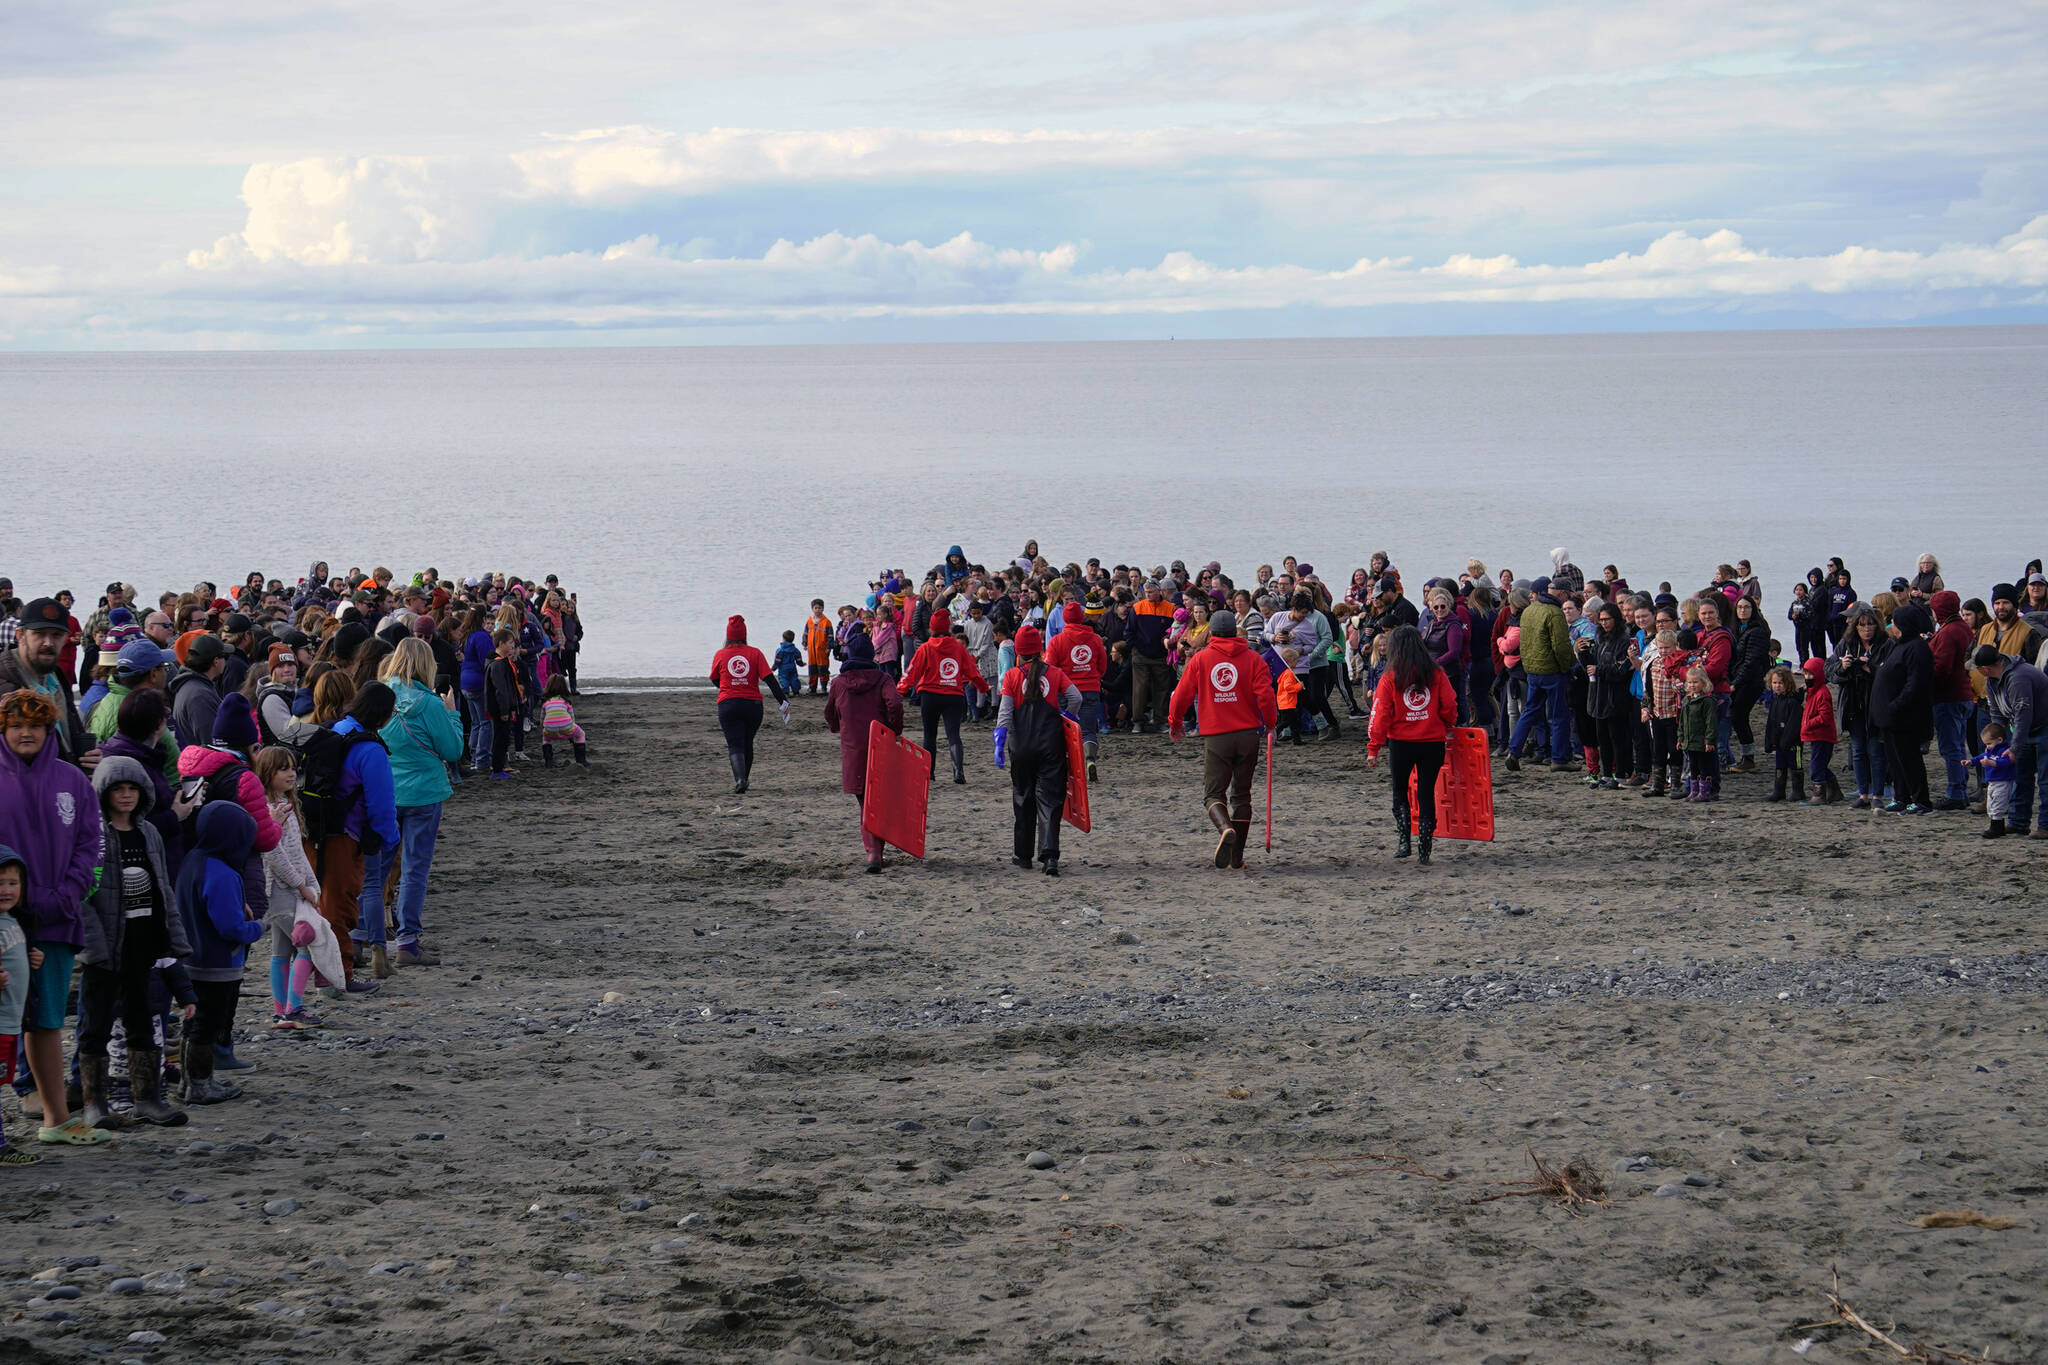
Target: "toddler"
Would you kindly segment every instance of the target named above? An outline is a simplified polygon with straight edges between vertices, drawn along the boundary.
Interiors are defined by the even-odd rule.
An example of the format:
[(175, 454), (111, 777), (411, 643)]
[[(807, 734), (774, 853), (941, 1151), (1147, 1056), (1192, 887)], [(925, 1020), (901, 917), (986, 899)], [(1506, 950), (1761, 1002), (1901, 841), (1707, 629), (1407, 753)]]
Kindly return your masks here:
[(795, 642), (795, 631), (785, 630), (772, 662), (775, 674), (786, 695), (793, 696), (797, 694), (799, 686), (799, 667), (804, 659)]
[[(551, 680), (543, 694), (542, 715), (542, 754), (546, 768), (554, 768), (554, 740), (565, 739), (571, 744), (574, 760), (578, 766), (589, 768), (585, 731), (576, 722), (565, 681), (557, 677)], [(794, 695), (796, 683), (793, 663), (784, 686), (786, 695)], [(794, 649), (788, 642), (791, 632), (785, 632), (784, 650)]]
[[(1980, 837), (1991, 839), (2004, 837), (2008, 832), (2007, 824), (2016, 786), (2017, 762), (2009, 747), (2009, 736), (2003, 723), (1993, 721), (1986, 723), (1979, 734), (1984, 747), (1980, 753), (1964, 760), (1966, 764), (1978, 766), (1984, 787), (1989, 825)], [(0, 1019), (0, 1029), (5, 1027), (4, 1019)]]
[[(14, 913), (21, 907), (26, 891), (26, 865), (12, 849), (0, 844), (0, 1082), (14, 1078), (31, 970), (40, 964), (42, 953), (29, 947), (26, 936)], [(7, 1147), (4, 1126), (0, 1126), (0, 1167), (25, 1166), (41, 1161), (39, 1153)]]
[(1292, 645), (1278, 651), (1286, 667), (1275, 676), (1278, 735), (1291, 735), (1292, 743), (1298, 747), (1306, 743), (1302, 736), (1300, 704), (1303, 686), (1291, 667), (1301, 655)]
[(1765, 742), (1767, 751), (1776, 755), (1774, 789), (1764, 800), (1773, 803), (1787, 801), (1787, 783), (1791, 785), (1791, 800), (1804, 802), (1806, 798), (1804, 776), (1799, 766), (1800, 731), (1804, 716), (1804, 704), (1796, 688), (1791, 668), (1780, 665), (1769, 671), (1765, 682), (1770, 695)]
[[(321, 983), (332, 986), (344, 984), (338, 944), (320, 911), (320, 887), (304, 848), (296, 794), (296, 769), (290, 752), (279, 745), (260, 749), (252, 766), (263, 786), (269, 807), (282, 832), (278, 845), (262, 856), (268, 892), (268, 912), (264, 922), (269, 932), (272, 1028), (288, 1031), (320, 1027), (323, 1022), (304, 1008), (305, 993), (317, 970)], [(326, 929), (326, 942), (320, 945), (333, 953), (331, 962), (324, 951), (318, 964), (313, 956), (322, 929)]]
[(1717, 750), (1717, 712), (1713, 699), (1712, 684), (1704, 668), (1693, 666), (1685, 674), (1685, 697), (1679, 712), (1679, 739), (1685, 758), (1686, 801), (1710, 802), (1716, 799), (1714, 786), (1718, 773)]

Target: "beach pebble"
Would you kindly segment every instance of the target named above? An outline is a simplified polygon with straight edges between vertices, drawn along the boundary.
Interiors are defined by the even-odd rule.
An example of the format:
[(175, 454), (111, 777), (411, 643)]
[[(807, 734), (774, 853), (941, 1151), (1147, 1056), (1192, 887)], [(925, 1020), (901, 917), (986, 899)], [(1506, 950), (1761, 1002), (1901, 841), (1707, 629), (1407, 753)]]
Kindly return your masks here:
[(253, 1307), (254, 1311), (268, 1315), (273, 1315), (285, 1311), (287, 1307), (285, 1303), (275, 1300), (266, 1300), (256, 1303)]
[(1895, 1159), (1901, 1163), (1919, 1162), (1924, 1159), (1925, 1153), (1923, 1148), (1909, 1148), (1901, 1151)]
[(145, 1285), (143, 1280), (138, 1277), (129, 1276), (117, 1278), (108, 1285), (109, 1292), (115, 1294), (134, 1294), (143, 1292)]
[(967, 1130), (971, 1132), (982, 1132), (989, 1131), (995, 1126), (984, 1117), (978, 1115), (971, 1118), (966, 1125)]
[(608, 1004), (612, 1004), (623, 1003), (626, 998), (622, 993), (615, 991), (608, 991), (603, 995), (601, 1003)]
[(34, 1282), (53, 1282), (61, 1279), (65, 1271), (65, 1267), (61, 1265), (55, 1265), (38, 1272), (32, 1278)]
[(76, 1320), (76, 1314), (64, 1309), (53, 1309), (40, 1315), (38, 1320), (48, 1322), (70, 1322)]
[(1624, 1173), (1637, 1172), (1652, 1168), (1655, 1164), (1654, 1159), (1647, 1154), (1624, 1158), (1616, 1163), (1616, 1170)]
[(706, 1215), (700, 1212), (693, 1212), (680, 1219), (676, 1225), (680, 1228), (694, 1228), (703, 1226), (707, 1222)]
[(61, 1267), (67, 1270), (73, 1270), (100, 1266), (101, 1258), (96, 1255), (83, 1255), (63, 1258), (59, 1263)]
[(166, 1197), (170, 1200), (181, 1204), (194, 1205), (207, 1202), (207, 1196), (189, 1191), (175, 1186), (168, 1193)]
[(367, 1273), (373, 1276), (397, 1276), (402, 1274), (411, 1267), (412, 1262), (401, 1260), (392, 1260), (376, 1262)]
[(621, 1201), (618, 1207), (621, 1212), (635, 1212), (644, 1211), (652, 1207), (652, 1201), (647, 1198), (635, 1196)]
[(653, 1243), (653, 1249), (657, 1252), (672, 1252), (680, 1250), (694, 1242), (694, 1237), (686, 1236)]
[(288, 1216), (298, 1211), (301, 1206), (297, 1200), (289, 1197), (271, 1200), (264, 1203), (263, 1211), (268, 1217), (279, 1218)]
[(1037, 1170), (1054, 1169), (1057, 1165), (1056, 1159), (1049, 1153), (1041, 1150), (1036, 1150), (1029, 1153), (1024, 1159), (1024, 1163), (1028, 1168)]
[(922, 1132), (925, 1126), (915, 1119), (904, 1119), (892, 1125), (893, 1131), (906, 1134)]
[(1687, 1186), (1695, 1188), (1708, 1188), (1718, 1184), (1717, 1178), (1710, 1175), (1694, 1173), (1685, 1176), (1682, 1183)]
[(1658, 1186), (1653, 1197), (1662, 1198), (1670, 1198), (1684, 1196), (1687, 1192), (1687, 1187), (1681, 1184), (1669, 1183)]
[(78, 1299), (82, 1296), (82, 1290), (74, 1285), (56, 1285), (44, 1291), (42, 1298), (51, 1301), (66, 1301)]
[(167, 1340), (165, 1334), (151, 1330), (140, 1330), (130, 1334), (126, 1339), (127, 1344), (145, 1346), (155, 1346), (164, 1344)]
[(181, 1292), (188, 1287), (187, 1276), (177, 1270), (160, 1272), (145, 1279), (144, 1284), (149, 1291), (172, 1293)]
[(1110, 941), (1113, 945), (1136, 946), (1139, 942), (1136, 936), (1127, 930), (1120, 930), (1112, 936)]

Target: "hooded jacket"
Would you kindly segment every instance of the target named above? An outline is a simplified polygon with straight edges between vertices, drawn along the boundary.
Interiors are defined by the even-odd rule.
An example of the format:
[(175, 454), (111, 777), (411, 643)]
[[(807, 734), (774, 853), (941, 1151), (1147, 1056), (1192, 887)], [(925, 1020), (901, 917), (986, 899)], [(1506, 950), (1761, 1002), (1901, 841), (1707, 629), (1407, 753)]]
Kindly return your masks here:
[[(118, 714), (121, 702), (134, 690), (127, 684), (116, 681), (111, 683), (104, 698), (92, 711), (86, 721), (86, 729), (103, 753), (107, 752), (107, 743), (118, 735)], [(167, 728), (161, 765), (165, 777), (176, 775), (176, 760), (180, 746), (176, 737)]]
[(941, 583), (949, 584), (961, 581), (969, 575), (970, 571), (961, 546), (957, 545), (950, 546), (944, 561), (934, 569), (933, 574)]
[(2006, 726), (2013, 742), (2021, 741), (2048, 725), (2048, 677), (2038, 668), (2013, 655), (2006, 655), (2002, 675), (1995, 679), (1987, 678), (1987, 706)]
[(1173, 694), (1168, 715), (1183, 718), (1190, 704), (1196, 708), (1199, 732), (1206, 737), (1260, 728), (1277, 729), (1278, 711), (1272, 674), (1264, 660), (1236, 636), (1214, 637), (1191, 657)]
[(179, 775), (184, 778), (199, 778), (209, 783), (225, 769), (237, 764), (243, 764), (243, 770), (236, 776), (234, 791), (236, 803), (250, 816), (255, 826), (253, 840), (255, 853), (267, 852), (276, 846), (281, 832), (269, 809), (262, 782), (238, 754), (210, 746), (185, 748), (179, 755)]
[(1974, 635), (1958, 614), (1959, 597), (1955, 593), (1944, 590), (1933, 595), (1934, 616), (1939, 623), (1929, 643), (1933, 667), (1933, 699), (1936, 703), (1953, 702), (1974, 702), (1975, 694), (1967, 660), (1974, 647)]
[(1518, 623), (1520, 630), (1520, 660), (1525, 674), (1533, 676), (1564, 674), (1572, 665), (1575, 657), (1561, 606), (1546, 593), (1537, 595), (1521, 613)]
[(951, 635), (950, 614), (939, 608), (931, 615), (932, 637), (916, 650), (903, 674), (901, 689), (904, 693), (928, 692), (952, 696), (961, 696), (970, 680), (978, 691), (986, 692), (993, 689), (979, 670), (977, 662), (962, 642)]
[(1901, 634), (1877, 666), (1870, 694), (1870, 718), (1873, 723), (1906, 743), (1919, 744), (1932, 738), (1933, 658), (1925, 637), (1932, 623), (1926, 609), (1910, 603), (1899, 607), (1891, 617)]
[(147, 819), (163, 839), (163, 851), (170, 873), (174, 877), (181, 863), (184, 847), (184, 829), (172, 806), (175, 795), (173, 784), (165, 777), (164, 760), (169, 744), (168, 731), (165, 738), (152, 750), (119, 733), (101, 742), (102, 767), (109, 758), (120, 757), (134, 760), (150, 773), (152, 781)]
[(467, 635), (462, 649), (459, 672), (459, 685), (463, 691), (471, 693), (483, 692), (485, 686), (486, 676), (497, 651), (490, 630), (481, 628)]
[(1108, 647), (1088, 624), (1084, 616), (1075, 615), (1065, 618), (1061, 632), (1050, 641), (1047, 652), (1048, 662), (1064, 671), (1083, 694), (1100, 692), (1103, 673), (1108, 661)]
[(46, 943), (77, 948), (84, 946), (83, 905), (95, 886), (102, 855), (103, 835), (96, 794), (82, 771), (64, 759), (53, 734), (34, 758), (24, 762), (10, 747), (0, 742), (0, 844), (16, 850), (27, 872), (27, 883), (19, 914), (31, 944)]
[(1637, 714), (1638, 706), (1632, 688), (1636, 678), (1635, 665), (1628, 652), (1633, 640), (1633, 634), (1625, 629), (1610, 635), (1596, 635), (1591, 649), (1583, 658), (1594, 670), (1588, 686), (1587, 713), (1597, 719), (1625, 719)]
[(1376, 755), (1389, 741), (1443, 742), (1458, 719), (1456, 693), (1446, 673), (1439, 667), (1426, 690), (1420, 686), (1400, 692), (1392, 667), (1383, 672), (1375, 689), (1367, 746), (1368, 756)]
[(169, 689), (173, 718), (182, 741), (185, 745), (204, 745), (211, 739), (214, 721), (223, 697), (215, 681), (196, 671), (187, 670), (180, 673), (171, 683)]
[(1833, 698), (1827, 683), (1827, 667), (1820, 658), (1810, 658), (1801, 665), (1807, 679), (1799, 737), (1804, 742), (1836, 743), (1839, 737)]
[(447, 775), (447, 764), (458, 760), (464, 751), (460, 721), (429, 689), (410, 679), (387, 679), (397, 699), (393, 718), (379, 731), (388, 751), (396, 806), (401, 808), (433, 805), (447, 800), (453, 793)]
[[(121, 782), (136, 785), (142, 794), (133, 818), (143, 839), (164, 911), (164, 922), (172, 957), (189, 958), (192, 950), (181, 916), (177, 913), (175, 884), (166, 856), (165, 843), (150, 817), (155, 805), (154, 785), (162, 780), (130, 756), (103, 756), (91, 779), (96, 795), (103, 801), (111, 787)], [(104, 830), (107, 845), (97, 886), (88, 902), (88, 913), (82, 917), (85, 943), (79, 960), (85, 965), (112, 968), (120, 966), (126, 926), (122, 903), (121, 871), (115, 838)]]
[(864, 662), (850, 662), (830, 684), (823, 716), (829, 729), (840, 736), (842, 792), (864, 797), (867, 759), (872, 722), (880, 721), (886, 728), (900, 734), (903, 726), (903, 704), (893, 679), (873, 664), (871, 657)]
[(247, 947), (265, 932), (262, 922), (246, 915), (242, 869), (250, 854), (257, 824), (236, 802), (216, 801), (204, 805), (195, 819), (194, 846), (175, 882), (177, 907), (191, 946), (190, 975), (195, 980), (228, 982), (241, 980)]

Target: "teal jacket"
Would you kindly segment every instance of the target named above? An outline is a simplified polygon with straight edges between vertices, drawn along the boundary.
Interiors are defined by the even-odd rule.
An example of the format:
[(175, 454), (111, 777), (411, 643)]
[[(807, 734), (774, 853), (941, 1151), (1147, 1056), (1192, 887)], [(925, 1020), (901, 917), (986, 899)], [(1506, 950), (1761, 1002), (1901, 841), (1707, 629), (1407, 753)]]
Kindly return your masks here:
[(464, 750), (461, 721), (427, 688), (407, 679), (387, 679), (398, 699), (394, 717), (379, 733), (389, 751), (397, 807), (436, 805), (453, 794), (445, 765), (460, 758)]

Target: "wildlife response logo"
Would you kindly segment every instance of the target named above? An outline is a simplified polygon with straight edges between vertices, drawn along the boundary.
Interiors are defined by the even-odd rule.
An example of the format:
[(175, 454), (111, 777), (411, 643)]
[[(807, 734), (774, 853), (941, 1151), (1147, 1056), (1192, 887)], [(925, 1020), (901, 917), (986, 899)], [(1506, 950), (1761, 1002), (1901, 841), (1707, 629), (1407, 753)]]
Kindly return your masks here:
[(1416, 686), (1405, 690), (1402, 697), (1407, 719), (1414, 721), (1426, 719), (1429, 713), (1432, 692), (1428, 688)]
[(1092, 667), (1093, 657), (1093, 651), (1091, 646), (1081, 645), (1073, 648), (1070, 653), (1070, 661), (1076, 669), (1085, 671)]
[(938, 667), (938, 675), (940, 680), (945, 683), (953, 683), (958, 680), (960, 672), (960, 665), (958, 660), (951, 658), (945, 658), (940, 661)]
[(727, 669), (729, 678), (734, 685), (743, 684), (749, 680), (751, 673), (751, 662), (745, 657), (736, 655), (728, 660)]
[(1211, 669), (1210, 678), (1215, 701), (1221, 703), (1235, 700), (1235, 689), (1239, 680), (1239, 674), (1235, 665), (1227, 661), (1216, 663)]

